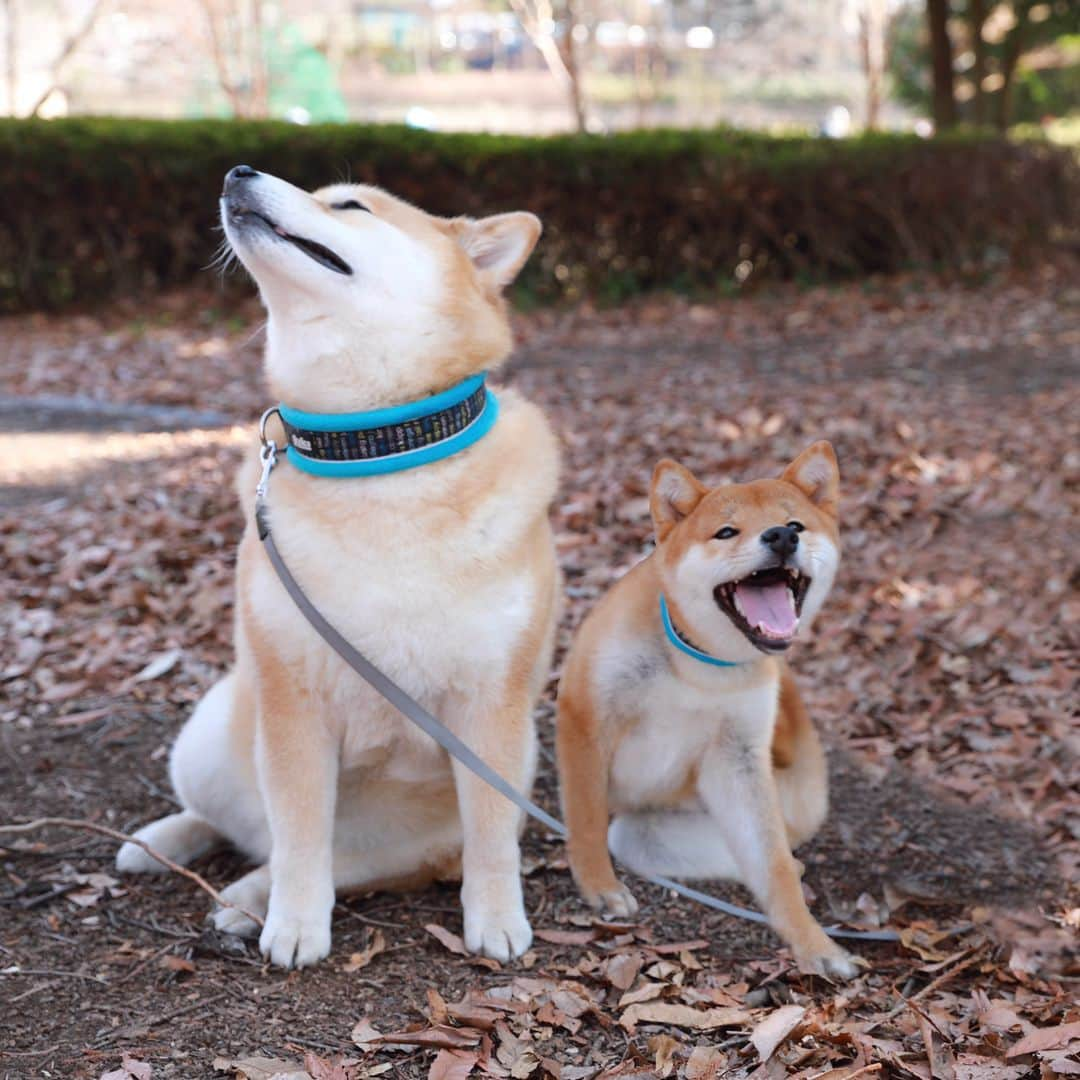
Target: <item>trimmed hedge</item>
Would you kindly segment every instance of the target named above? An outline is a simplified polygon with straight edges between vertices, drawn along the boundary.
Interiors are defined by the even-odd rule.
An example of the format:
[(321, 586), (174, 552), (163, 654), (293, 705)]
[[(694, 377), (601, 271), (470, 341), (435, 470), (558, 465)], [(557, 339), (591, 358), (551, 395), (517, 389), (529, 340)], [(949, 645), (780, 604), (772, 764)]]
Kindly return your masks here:
[(0, 312), (57, 307), (188, 281), (204, 271), (220, 238), (214, 228), (221, 177), (240, 161), (311, 188), (346, 176), (379, 184), (437, 214), (478, 214), (529, 208), (545, 221), (544, 238), (519, 287), (542, 299), (590, 293), (611, 299), (656, 287), (706, 291), (742, 287), (762, 279), (847, 277), (920, 266), (964, 270), (994, 261), (1030, 259), (1078, 228), (1080, 181), (1075, 157), (1050, 147), (964, 134), (935, 140), (883, 134), (844, 141), (713, 131), (646, 131), (609, 137), (578, 136), (538, 138), (432, 134), (398, 127), (296, 126), (273, 122), (197, 121), (166, 122), (103, 118), (50, 121), (0, 120)]

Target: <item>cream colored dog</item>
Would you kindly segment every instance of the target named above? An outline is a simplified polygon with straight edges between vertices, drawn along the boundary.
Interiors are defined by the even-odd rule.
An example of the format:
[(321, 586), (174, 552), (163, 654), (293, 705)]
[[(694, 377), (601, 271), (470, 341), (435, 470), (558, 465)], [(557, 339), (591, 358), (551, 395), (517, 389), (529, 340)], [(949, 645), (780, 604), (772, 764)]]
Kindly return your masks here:
[[(254, 447), (238, 480), (248, 524), (238, 554), (234, 669), (207, 693), (179, 735), (171, 755), (171, 779), (184, 810), (142, 828), (138, 837), (181, 864), (228, 840), (260, 865), (223, 891), (227, 900), (266, 918), (259, 946), (273, 964), (308, 966), (328, 954), (335, 891), (412, 886), (439, 876), (461, 874), (466, 946), (502, 961), (523, 953), (532, 941), (519, 876), (520, 815), (506, 799), (455, 763), (346, 667), (304, 620), (274, 574), (249, 518), (260, 464)], [(558, 579), (547, 512), (558, 482), (556, 440), (540, 411), (510, 391), (501, 391), (499, 419), (483, 440), (445, 460), (389, 475), (343, 479), (312, 476), (283, 461), (274, 472), (267, 503), (274, 538), (293, 574), (322, 613), (343, 635), (523, 791), (533, 783), (536, 751), (531, 709), (548, 671), (557, 611)], [(525, 212), (479, 219), (437, 219), (373, 187), (341, 184), (311, 194), (242, 165), (229, 173), (220, 208), (228, 241), (258, 284), (269, 315), (266, 372), (274, 399), (311, 413), (369, 410), (422, 399), (502, 363), (512, 339), (500, 291), (515, 277), (539, 237), (540, 222)], [(156, 871), (161, 866), (137, 846), (125, 844), (116, 860), (123, 871)], [(220, 930), (251, 934), (256, 926), (233, 908), (213, 915)]]
[(814, 835), (827, 813), (825, 757), (781, 653), (820, 610), (838, 567), (837, 464), (831, 445), (819, 441), (802, 454), (778, 478), (708, 489), (681, 465), (665, 460), (655, 468), (650, 499), (657, 549), (619, 581), (584, 622), (568, 657), (559, 692), (558, 756), (571, 868), (584, 897), (595, 906), (624, 917), (637, 909), (633, 896), (614, 874), (608, 847), (629, 868), (651, 874), (737, 879), (751, 889), (803, 969), (841, 977), (854, 975), (857, 962), (826, 936), (805, 905), (792, 848)]

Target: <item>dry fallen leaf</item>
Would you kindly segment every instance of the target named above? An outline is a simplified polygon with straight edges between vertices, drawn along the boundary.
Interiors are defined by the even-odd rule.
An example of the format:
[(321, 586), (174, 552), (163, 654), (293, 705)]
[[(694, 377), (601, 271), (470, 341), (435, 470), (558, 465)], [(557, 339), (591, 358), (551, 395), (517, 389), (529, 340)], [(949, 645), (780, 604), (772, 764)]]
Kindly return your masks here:
[(256, 1056), (237, 1059), (218, 1057), (213, 1060), (214, 1072), (227, 1072), (238, 1080), (311, 1080), (308, 1071), (299, 1062)]
[(762, 1062), (767, 1061), (779, 1045), (799, 1024), (806, 1012), (804, 1006), (792, 1005), (785, 1005), (774, 1010), (756, 1025), (751, 1033), (750, 1038)]
[(433, 1060), (428, 1073), (428, 1080), (465, 1080), (473, 1070), (479, 1060), (479, 1055), (474, 1051), (459, 1049), (441, 1049)]
[(132, 677), (132, 682), (140, 683), (157, 679), (171, 671), (183, 654), (181, 649), (175, 648), (157, 655)]
[(713, 1046), (699, 1045), (694, 1048), (689, 1057), (685, 1069), (686, 1080), (715, 1080), (726, 1068), (728, 1057), (723, 1051)]
[(414, 1031), (401, 1031), (388, 1033), (381, 1036), (379, 1042), (384, 1045), (393, 1044), (453, 1049), (474, 1047), (481, 1040), (483, 1033), (475, 1029), (445, 1025), (433, 1025), (427, 1028)]
[(632, 1033), (638, 1024), (644, 1022), (665, 1024), (677, 1027), (698, 1030), (711, 1030), (716, 1028), (741, 1025), (750, 1019), (750, 1014), (742, 1010), (731, 1008), (717, 1008), (698, 1010), (685, 1005), (651, 1002), (632, 1005), (623, 1012), (619, 1022), (626, 1031)]
[(372, 1052), (381, 1042), (383, 1037), (381, 1032), (377, 1030), (366, 1016), (355, 1024), (350, 1035), (352, 1042), (365, 1053)]
[(1054, 1027), (1042, 1028), (1031, 1032), (1008, 1049), (1005, 1057), (1012, 1058), (1042, 1050), (1055, 1049), (1080, 1038), (1080, 1020)]
[(152, 1069), (150, 1064), (136, 1059), (124, 1052), (122, 1059), (122, 1063), (119, 1069), (109, 1071), (101, 1075), (100, 1080), (151, 1080), (152, 1074)]
[(438, 940), (443, 946), (456, 955), (465, 956), (469, 955), (462, 938), (438, 924), (428, 924), (423, 928)]
[(366, 946), (362, 951), (352, 953), (344, 967), (345, 973), (351, 973), (364, 968), (368, 966), (374, 957), (386, 949), (386, 943), (385, 938), (381, 930), (375, 930)]
[(676, 1064), (674, 1059), (677, 1052), (681, 1050), (682, 1045), (677, 1039), (665, 1034), (661, 1034), (651, 1037), (647, 1042), (647, 1047), (654, 1057), (654, 1070), (659, 1077), (666, 1077), (670, 1076)]

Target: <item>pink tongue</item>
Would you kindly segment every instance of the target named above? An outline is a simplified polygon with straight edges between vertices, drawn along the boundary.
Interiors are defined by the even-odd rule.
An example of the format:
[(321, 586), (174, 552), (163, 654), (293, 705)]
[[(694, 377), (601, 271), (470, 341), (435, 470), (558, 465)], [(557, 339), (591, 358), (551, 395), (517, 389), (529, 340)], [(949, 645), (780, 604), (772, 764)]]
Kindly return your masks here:
[(781, 583), (759, 586), (742, 583), (735, 588), (743, 614), (751, 626), (777, 637), (790, 637), (795, 631), (798, 622), (788, 585)]

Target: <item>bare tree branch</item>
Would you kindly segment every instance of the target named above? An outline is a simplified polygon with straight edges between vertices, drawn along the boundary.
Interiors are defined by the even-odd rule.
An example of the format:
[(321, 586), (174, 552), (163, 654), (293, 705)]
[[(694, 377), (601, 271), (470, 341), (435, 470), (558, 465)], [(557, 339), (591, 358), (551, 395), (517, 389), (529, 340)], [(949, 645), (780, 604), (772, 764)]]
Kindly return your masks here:
[[(90, 33), (103, 7), (103, 0), (94, 0), (84, 20), (67, 39), (52, 66), (48, 85), (42, 94), (38, 97), (28, 115), (36, 116), (49, 97), (58, 86), (61, 69), (66, 62)], [(8, 0), (10, 5), (13, 0)]]
[(565, 56), (554, 37), (555, 13), (551, 0), (510, 0), (511, 6), (529, 37), (544, 59), (552, 75), (561, 83), (568, 94), (578, 132), (586, 130), (586, 120), (573, 46), (573, 33), (572, 0), (566, 0), (567, 26), (567, 42)]
[(0, 834), (21, 833), (31, 832), (50, 827), (86, 830), (100, 834), (122, 842), (130, 842), (143, 850), (171, 871), (188, 879), (209, 895), (220, 906), (237, 910), (261, 927), (264, 923), (261, 917), (227, 900), (199, 874), (175, 862), (154, 849), (138, 838), (103, 825), (85, 820), (56, 817), (48, 817), (21, 824), (0, 825)]

